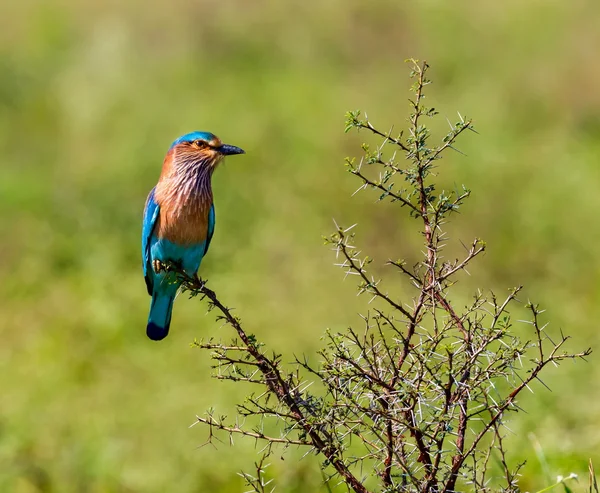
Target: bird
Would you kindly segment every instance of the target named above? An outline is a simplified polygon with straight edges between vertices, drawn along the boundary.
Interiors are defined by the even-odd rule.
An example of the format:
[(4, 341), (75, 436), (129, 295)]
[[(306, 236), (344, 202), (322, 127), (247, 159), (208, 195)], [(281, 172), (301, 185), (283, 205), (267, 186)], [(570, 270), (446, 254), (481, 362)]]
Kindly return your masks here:
[(189, 276), (195, 276), (210, 245), (215, 229), (215, 211), (211, 181), (213, 173), (225, 156), (246, 153), (242, 148), (222, 143), (220, 139), (210, 132), (194, 131), (177, 138), (171, 145), (164, 159), (161, 173), (156, 185), (149, 193), (144, 208), (142, 232), (142, 255), (143, 271), (148, 294), (152, 297), (146, 331), (148, 338), (155, 341), (163, 340), (169, 333), (174, 300), (182, 281), (176, 273), (163, 267), (170, 264), (178, 266)]

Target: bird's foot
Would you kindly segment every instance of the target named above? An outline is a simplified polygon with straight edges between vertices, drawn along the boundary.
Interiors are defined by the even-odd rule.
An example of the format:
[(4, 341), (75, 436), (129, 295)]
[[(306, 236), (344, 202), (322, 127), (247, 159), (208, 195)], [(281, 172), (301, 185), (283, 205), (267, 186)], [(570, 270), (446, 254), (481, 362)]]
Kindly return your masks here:
[(162, 272), (167, 270), (167, 266), (157, 259), (156, 259), (152, 261), (152, 266), (155, 273), (158, 274)]
[(165, 273), (183, 271), (182, 263), (177, 261), (168, 260), (164, 262), (155, 258), (152, 262), (153, 269), (156, 274), (163, 272)]

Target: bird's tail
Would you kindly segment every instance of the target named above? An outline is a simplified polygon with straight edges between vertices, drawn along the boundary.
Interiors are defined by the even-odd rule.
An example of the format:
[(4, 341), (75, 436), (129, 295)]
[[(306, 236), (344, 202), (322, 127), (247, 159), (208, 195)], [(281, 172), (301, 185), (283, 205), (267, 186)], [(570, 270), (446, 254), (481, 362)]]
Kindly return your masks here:
[(152, 300), (150, 310), (146, 332), (149, 338), (156, 341), (164, 339), (168, 335), (175, 295), (168, 293), (158, 293), (154, 292), (152, 296)]

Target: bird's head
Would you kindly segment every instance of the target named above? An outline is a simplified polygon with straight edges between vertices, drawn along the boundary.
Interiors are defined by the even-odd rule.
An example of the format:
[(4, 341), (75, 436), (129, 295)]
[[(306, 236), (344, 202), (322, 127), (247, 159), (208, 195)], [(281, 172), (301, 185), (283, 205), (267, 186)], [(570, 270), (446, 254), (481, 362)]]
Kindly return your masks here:
[(220, 163), (224, 156), (238, 154), (243, 154), (246, 152), (238, 147), (223, 143), (220, 139), (210, 132), (204, 132), (196, 131), (184, 135), (175, 140), (171, 146), (169, 152), (177, 163), (186, 168), (190, 167), (195, 168), (204, 168), (212, 171)]

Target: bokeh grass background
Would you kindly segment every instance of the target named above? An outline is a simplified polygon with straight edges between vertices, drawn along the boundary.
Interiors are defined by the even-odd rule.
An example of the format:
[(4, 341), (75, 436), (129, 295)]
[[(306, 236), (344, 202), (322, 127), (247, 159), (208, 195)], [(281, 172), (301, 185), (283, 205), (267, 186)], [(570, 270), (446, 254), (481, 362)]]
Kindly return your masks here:
[[(454, 120), (457, 111), (474, 118), (480, 135), (463, 138), (460, 147), (469, 156), (449, 155), (444, 176), (449, 183), (466, 184), (475, 192), (452, 229), (452, 238), (469, 242), (476, 235), (488, 241), (488, 251), (459, 290), (466, 299), (476, 286), (503, 291), (523, 282), (526, 295), (547, 307), (552, 326), (573, 335), (573, 349), (599, 345), (600, 296), (600, 2), (589, 0), (424, 1), (420, 2), (337, 0), (299, 2), (265, 0), (121, 2), (8, 0), (0, 6), (0, 382), (0, 492), (239, 492), (244, 488), (236, 473), (259, 457), (252, 441), (203, 447), (207, 430), (187, 427), (208, 407), (230, 415), (246, 389), (211, 380), (208, 354), (189, 348), (194, 337), (227, 335), (201, 302), (178, 300), (170, 337), (158, 345), (145, 339), (144, 329), (149, 301), (140, 272), (139, 247), (141, 212), (147, 191), (155, 184), (166, 148), (179, 135), (193, 129), (211, 130), (225, 141), (245, 148), (248, 155), (230, 159), (214, 176), (218, 227), (202, 272), (225, 303), (235, 307), (249, 331), (283, 354), (314, 353), (327, 326), (338, 330), (357, 321), (362, 302), (354, 296), (352, 280), (343, 281), (320, 237), (333, 229), (332, 217), (345, 224), (358, 223), (358, 243), (382, 265), (388, 256), (414, 255), (418, 239), (414, 225), (392, 206), (374, 203), (375, 195), (350, 196), (357, 184), (343, 169), (343, 157), (359, 153), (360, 137), (343, 134), (343, 112), (362, 107), (381, 127), (402, 126), (407, 112), (407, 57), (424, 58), (432, 65), (430, 103)], [(587, 363), (567, 364), (546, 374), (551, 393), (539, 386), (520, 403), (528, 411), (511, 417), (513, 461), (527, 459), (522, 488), (542, 488), (557, 474), (585, 473), (588, 458), (600, 460), (600, 363), (595, 352)], [(281, 492), (323, 491), (314, 458), (297, 461), (291, 453), (271, 465)]]

